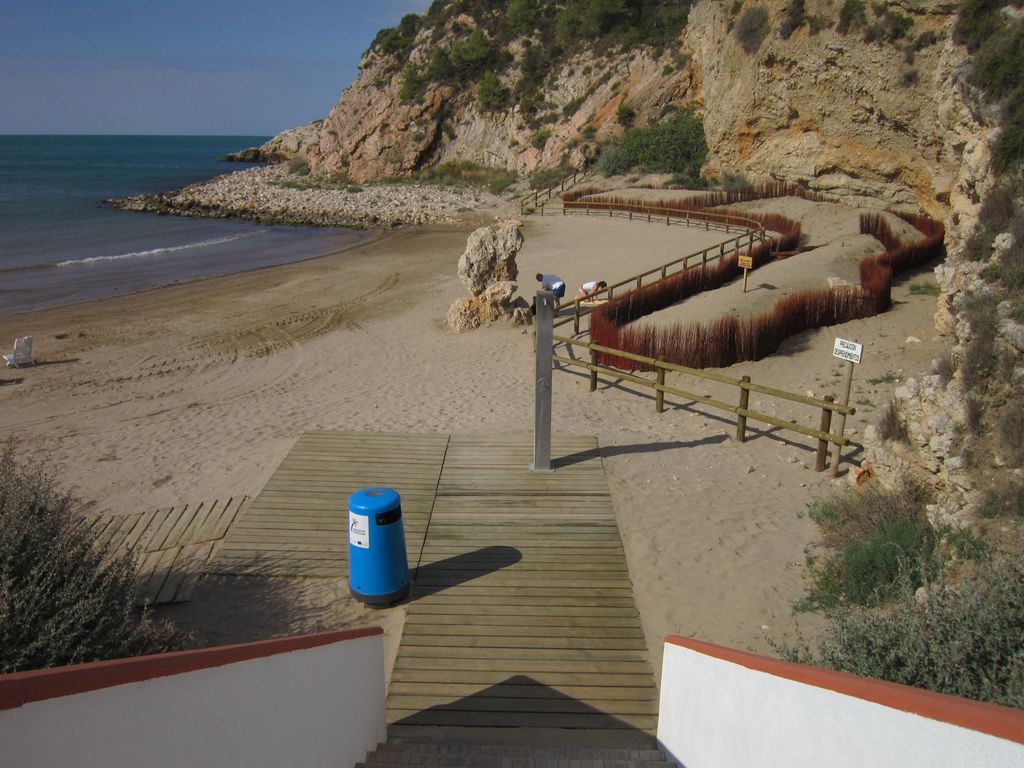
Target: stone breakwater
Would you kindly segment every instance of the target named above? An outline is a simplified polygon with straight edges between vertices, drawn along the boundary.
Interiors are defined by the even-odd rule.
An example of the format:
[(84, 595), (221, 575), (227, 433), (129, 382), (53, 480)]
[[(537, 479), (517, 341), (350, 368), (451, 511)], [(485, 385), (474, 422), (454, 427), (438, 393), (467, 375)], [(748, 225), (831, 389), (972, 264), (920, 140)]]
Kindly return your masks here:
[(103, 203), (116, 209), (194, 217), (243, 219), (260, 223), (323, 227), (388, 228), (409, 225), (460, 223), (467, 212), (483, 208), (495, 208), (503, 205), (500, 199), (484, 191), (410, 183), (383, 183), (364, 187), (320, 184), (305, 177), (292, 175), (281, 165), (239, 171), (172, 191), (107, 200)]

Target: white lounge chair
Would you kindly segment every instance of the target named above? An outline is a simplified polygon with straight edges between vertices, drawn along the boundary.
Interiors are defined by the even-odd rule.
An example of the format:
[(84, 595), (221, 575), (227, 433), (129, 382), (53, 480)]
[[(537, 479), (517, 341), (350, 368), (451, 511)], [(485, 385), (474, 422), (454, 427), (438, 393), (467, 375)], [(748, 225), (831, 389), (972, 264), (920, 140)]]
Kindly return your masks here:
[(7, 365), (11, 367), (17, 367), (33, 364), (32, 353), (32, 348), (33, 336), (27, 336), (16, 339), (13, 354), (2, 356)]

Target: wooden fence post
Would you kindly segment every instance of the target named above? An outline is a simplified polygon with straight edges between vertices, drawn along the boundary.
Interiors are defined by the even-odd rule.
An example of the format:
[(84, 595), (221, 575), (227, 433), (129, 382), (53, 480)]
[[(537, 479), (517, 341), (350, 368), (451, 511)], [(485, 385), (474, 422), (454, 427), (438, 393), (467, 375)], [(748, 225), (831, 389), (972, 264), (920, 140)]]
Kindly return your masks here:
[[(656, 410), (659, 414), (664, 412), (664, 399), (665, 369), (662, 367), (656, 367), (658, 389), (656, 391)], [(664, 361), (659, 357), (658, 362), (660, 363)]]
[[(826, 464), (826, 460), (828, 449), (828, 441), (819, 439), (818, 443), (816, 456), (815, 471), (820, 472), (824, 471)], [(823, 408), (822, 410), (819, 428), (822, 432), (829, 432), (831, 428), (832, 410), (828, 408)], [(831, 395), (826, 395), (823, 400), (830, 403), (834, 402), (834, 397)]]
[(590, 376), (590, 392), (597, 391), (598, 374), (596, 368), (598, 361), (598, 353), (595, 349), (590, 349), (590, 361), (591, 365)]
[[(750, 380), (750, 375), (745, 375), (741, 377), (740, 391), (739, 408), (744, 411), (748, 409), (749, 401), (749, 389), (743, 386), (743, 384), (749, 384)], [(742, 413), (738, 413), (737, 422), (737, 441), (742, 443), (745, 442), (745, 435), (747, 419), (746, 415)]]

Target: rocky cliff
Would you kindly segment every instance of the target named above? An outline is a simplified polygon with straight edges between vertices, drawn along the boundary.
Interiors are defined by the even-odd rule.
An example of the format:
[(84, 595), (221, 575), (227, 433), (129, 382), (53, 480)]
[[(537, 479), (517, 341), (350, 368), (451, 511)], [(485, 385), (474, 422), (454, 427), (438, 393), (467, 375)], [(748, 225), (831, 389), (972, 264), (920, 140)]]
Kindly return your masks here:
[[(617, 110), (623, 102), (635, 111), (635, 125), (658, 119), (670, 104), (699, 103), (710, 153), (706, 173), (741, 172), (752, 180), (779, 179), (801, 183), (857, 202), (919, 208), (933, 216), (970, 220), (988, 175), (986, 143), (989, 131), (964, 104), (961, 70), (968, 54), (949, 39), (956, 6), (945, 0), (908, 0), (867, 11), (861, 24), (877, 28), (872, 35), (856, 26), (837, 32), (838, 7), (827, 0), (807, 2), (803, 21), (782, 38), (787, 4), (778, 0), (756, 6), (768, 10), (763, 38), (753, 44), (737, 35), (736, 19), (756, 5), (700, 0), (690, 8), (688, 23), (675, 43), (657, 50), (643, 47), (599, 51), (586, 47), (562, 54), (543, 81), (536, 84), (543, 109), (531, 115), (512, 97), (500, 109), (482, 109), (475, 82), (428, 81), (414, 98), (408, 98), (408, 64), (427, 72), (434, 50), (449, 50), (479, 26), (469, 15), (443, 16), (420, 26), (402, 59), (375, 46), (365, 54), (360, 75), (326, 118), (308, 157), (313, 170), (343, 174), (358, 182), (410, 173), (449, 160), (465, 160), (527, 173), (595, 155), (600, 143), (622, 132)], [(507, 94), (522, 92), (529, 50), (542, 42), (536, 33), (501, 42), (508, 63), (501, 69), (500, 84)], [(904, 26), (898, 34), (884, 25), (898, 22)]]

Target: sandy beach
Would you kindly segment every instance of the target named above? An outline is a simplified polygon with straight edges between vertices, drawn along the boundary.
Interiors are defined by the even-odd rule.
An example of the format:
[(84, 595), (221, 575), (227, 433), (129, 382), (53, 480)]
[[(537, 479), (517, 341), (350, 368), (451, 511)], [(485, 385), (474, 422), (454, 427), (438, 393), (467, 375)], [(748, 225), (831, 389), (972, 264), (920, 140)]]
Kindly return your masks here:
[[(472, 433), (531, 432), (533, 423), (533, 354), (529, 332), (506, 324), (454, 336), (441, 325), (449, 304), (466, 293), (455, 273), (471, 225), (436, 226), (399, 231), (328, 257), (59, 308), (0, 317), (0, 336), (6, 352), (13, 337), (32, 334), (40, 366), (0, 370), (0, 410), (23, 460), (45, 460), (91, 511), (124, 513), (197, 500), (257, 493), (298, 436), (307, 429)], [(800, 626), (814, 627), (814, 617), (793, 615), (792, 603), (801, 596), (806, 549), (817, 537), (806, 506), (840, 482), (814, 472), (814, 441), (753, 424), (747, 443), (735, 442), (735, 423), (722, 414), (669, 398), (666, 413), (656, 414), (652, 392), (605, 377), (594, 394), (582, 370), (555, 373), (553, 419), (554, 432), (598, 436), (655, 674), (665, 633), (677, 633), (759, 653)], [(801, 393), (839, 394), (839, 362), (830, 354), (836, 335), (865, 342), (865, 360), (856, 370), (853, 394), (859, 413), (848, 421), (847, 432), (857, 441), (899, 381), (926, 372), (942, 347), (933, 330), (934, 296), (909, 294), (910, 283), (934, 281), (926, 269), (896, 282), (893, 309), (882, 316), (806, 333), (787, 341), (776, 357), (728, 369), (729, 374)], [(351, 601), (344, 584), (251, 579), (202, 582), (192, 603), (166, 610), (205, 642), (222, 642), (349, 625), (384, 624), (390, 647), (396, 647), (404, 609), (373, 611)], [(531, 296), (535, 271), (555, 271), (565, 278), (571, 294), (584, 279), (616, 280), (724, 239), (724, 233), (583, 216), (533, 216), (523, 223), (525, 244), (519, 258), (521, 294)], [(750, 277), (753, 292), (743, 295), (739, 282), (687, 303), (680, 311), (708, 318), (783, 296), (796, 283), (850, 277), (850, 265), (874, 246), (824, 219), (811, 240), (822, 247), (770, 266)], [(818, 412), (751, 397), (752, 407), (816, 426)], [(813, 205), (785, 200), (758, 204), (787, 215), (810, 215)], [(689, 381), (697, 392), (713, 392), (704, 383)]]

